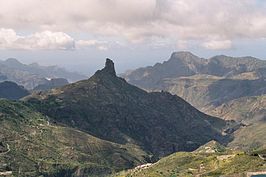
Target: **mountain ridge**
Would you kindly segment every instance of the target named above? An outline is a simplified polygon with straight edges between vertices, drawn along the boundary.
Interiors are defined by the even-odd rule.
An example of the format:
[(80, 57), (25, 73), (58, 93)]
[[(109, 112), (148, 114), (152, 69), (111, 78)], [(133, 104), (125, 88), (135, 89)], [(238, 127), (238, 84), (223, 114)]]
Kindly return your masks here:
[[(266, 61), (260, 60), (256, 58), (247, 56), (248, 57), (231, 57), (223, 55), (219, 55), (212, 57), (208, 59), (201, 58), (195, 55), (190, 52), (174, 52), (168, 60), (161, 63), (158, 63), (152, 66), (144, 67), (131, 71), (132, 72), (122, 74), (121, 76), (131, 83), (135, 84), (139, 86), (147, 87), (147, 83), (145, 85), (144, 81), (149, 84), (154, 84), (163, 78), (174, 78), (182, 76), (191, 76), (197, 74), (205, 74), (217, 76), (222, 76), (227, 77), (244, 72), (256, 70), (259, 73), (265, 76), (265, 71), (266, 65)], [(161, 73), (156, 75), (156, 72)], [(149, 80), (148, 77), (152, 77)]]
[[(181, 97), (187, 101), (198, 109), (207, 114), (229, 120), (234, 120), (243, 125), (232, 134), (233, 139), (228, 145), (229, 147), (250, 150), (258, 148), (262, 148), (266, 146), (264, 138), (266, 134), (265, 127), (265, 110), (263, 106), (266, 105), (265, 94), (266, 96), (266, 61), (251, 57), (231, 57), (223, 55), (216, 56), (209, 59), (204, 59), (199, 66), (195, 65), (194, 59), (199, 63), (202, 59), (190, 53), (186, 52), (182, 53), (174, 53), (168, 61), (161, 64), (155, 64), (154, 66), (135, 70), (132, 74), (124, 75), (124, 78), (131, 83), (148, 91), (157, 91), (164, 90)], [(165, 64), (170, 61), (187, 61), (179, 66), (172, 64), (172, 68)], [(179, 67), (183, 68), (185, 72), (177, 73), (181, 71)], [(164, 76), (158, 78), (156, 74)], [(162, 69), (157, 69), (159, 65)], [(190, 72), (194, 74), (186, 74)], [(180, 56), (184, 58), (179, 59)], [(191, 60), (192, 62), (186, 62)]]
[(26, 89), (30, 90), (37, 86), (46, 82), (47, 82), (47, 78), (63, 78), (67, 79), (72, 82), (83, 79), (87, 78), (87, 77), (80, 74), (74, 72), (70, 72), (64, 69), (57, 66), (41, 66), (37, 64), (31, 64), (27, 65), (20, 62), (17, 59), (13, 58), (8, 58), (10, 59), (0, 61), (0, 81), (6, 81), (6, 80), (10, 81), (15, 82), (20, 85), (23, 85)]
[(32, 95), (24, 99), (24, 100), (33, 105), (41, 112), (50, 116), (56, 121), (78, 128), (95, 136), (111, 141), (121, 143), (134, 143), (142, 145), (146, 150), (150, 151), (157, 156), (163, 156), (178, 150), (193, 150), (201, 144), (212, 139), (217, 139), (222, 141), (221, 129), (226, 126), (226, 123), (220, 119), (208, 116), (198, 111), (179, 97), (171, 95), (170, 93), (164, 92), (147, 93), (147, 92), (129, 84), (122, 78), (116, 76), (113, 62), (107, 58), (105, 67), (101, 70), (98, 70), (91, 78), (71, 84), (43, 93)]
[[(221, 55), (206, 59), (200, 58), (189, 52), (174, 52), (171, 56), (169, 60), (159, 64), (158, 63), (153, 66), (137, 69), (129, 73), (122, 74), (122, 76), (130, 83), (146, 90), (151, 91), (165, 90), (182, 97), (200, 110), (205, 110), (202, 106), (212, 104), (213, 100), (209, 99), (215, 94), (212, 87), (219, 87), (223, 90), (228, 90), (227, 94), (232, 94), (228, 91), (238, 87), (239, 89), (244, 88), (254, 87), (258, 86), (261, 90), (260, 93), (253, 88), (242, 96), (248, 96), (256, 91), (258, 96), (265, 93), (266, 84), (264, 84), (266, 76), (266, 61), (260, 60), (253, 57), (237, 57), (237, 58)], [(217, 101), (223, 103), (223, 97), (219, 96)], [(205, 99), (203, 103), (194, 99)], [(188, 96), (184, 95), (184, 90), (189, 94)], [(242, 85), (249, 85), (246, 87), (242, 87)], [(197, 95), (198, 94), (205, 94), (203, 95)], [(253, 96), (257, 96), (253, 93)]]

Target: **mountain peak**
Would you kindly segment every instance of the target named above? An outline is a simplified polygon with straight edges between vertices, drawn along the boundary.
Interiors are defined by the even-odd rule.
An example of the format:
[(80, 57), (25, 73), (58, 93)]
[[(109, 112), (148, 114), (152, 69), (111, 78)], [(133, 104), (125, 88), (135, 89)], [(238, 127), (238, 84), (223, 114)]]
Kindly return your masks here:
[(115, 70), (114, 63), (111, 59), (107, 58), (106, 57), (105, 67), (101, 70), (97, 72), (100, 72), (106, 74), (107, 74), (111, 75), (116, 76), (116, 71)]
[(18, 59), (13, 58), (9, 58), (4, 61), (6, 65), (7, 64), (11, 66), (17, 66), (24, 65), (17, 60)]
[(21, 63), (15, 58), (8, 58), (4, 61), (9, 62), (14, 62)]
[(192, 53), (188, 51), (180, 51), (178, 52), (173, 52), (171, 56), (171, 58), (174, 57), (183, 58), (187, 57), (191, 57), (191, 56), (195, 57), (196, 56)]

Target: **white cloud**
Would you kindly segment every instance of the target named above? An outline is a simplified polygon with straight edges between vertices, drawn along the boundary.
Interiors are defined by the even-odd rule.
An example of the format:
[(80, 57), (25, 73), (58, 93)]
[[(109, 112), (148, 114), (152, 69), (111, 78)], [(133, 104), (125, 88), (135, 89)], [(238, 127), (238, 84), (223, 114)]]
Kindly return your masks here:
[(41, 50), (55, 50), (53, 49), (60, 50), (70, 50), (75, 48), (75, 46), (74, 39), (72, 38), (68, 35), (64, 33), (60, 32), (42, 31), (44, 32), (35, 33), (30, 35), (24, 36), (15, 34), (17, 33), (12, 29), (7, 29), (1, 28), (0, 31), (0, 48), (3, 49), (13, 49), (34, 50), (36, 49)]
[(204, 42), (202, 45), (204, 48), (214, 50), (221, 50), (228, 49), (232, 47), (232, 41), (228, 40), (222, 40), (218, 41), (216, 40), (212, 40), (210, 41)]
[(88, 40), (77, 40), (77, 41), (67, 34), (62, 32), (54, 32), (48, 31), (38, 32), (33, 34), (27, 35), (18, 35), (13, 29), (9, 29), (1, 28), (0, 31), (0, 49), (4, 49), (27, 50), (72, 50), (91, 47), (94, 47), (100, 50), (108, 50), (108, 41)]
[[(257, 39), (266, 37), (266, 7), (262, 1), (258, 4), (258, 0), (160, 0), (144, 0), (140, 1), (132, 0), (78, 0), (74, 1), (66, 0), (7, 0), (0, 0), (0, 27), (4, 28), (23, 29), (38, 31), (42, 30), (71, 32), (75, 31), (102, 36), (113, 36), (126, 39), (132, 42), (141, 42), (154, 37), (175, 39), (177, 44), (186, 41), (192, 40), (203, 41), (214, 38), (217, 40), (216, 44), (210, 44), (206, 46), (222, 46), (222, 41), (248, 38)], [(208, 47), (212, 49), (217, 47)]]
[(108, 47), (106, 46), (99, 46), (98, 49), (104, 51), (108, 50)]
[(79, 49), (90, 47), (95, 47), (100, 50), (108, 50), (108, 43), (107, 41), (93, 40), (79, 40), (74, 44), (76, 44), (76, 48)]
[(180, 40), (177, 42), (177, 45), (178, 49), (183, 50), (187, 49), (188, 47), (188, 41)]

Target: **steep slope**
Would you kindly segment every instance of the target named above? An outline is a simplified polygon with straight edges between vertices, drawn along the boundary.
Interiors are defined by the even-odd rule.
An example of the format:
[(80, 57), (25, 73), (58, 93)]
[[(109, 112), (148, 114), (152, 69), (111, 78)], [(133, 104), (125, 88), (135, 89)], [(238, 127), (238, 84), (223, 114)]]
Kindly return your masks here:
[(113, 172), (133, 167), (141, 163), (145, 163), (144, 159), (146, 155), (138, 146), (129, 146), (113, 143), (99, 139), (90, 135), (72, 128), (64, 127), (50, 123), (48, 117), (41, 114), (26, 106), (19, 102), (13, 102), (4, 100), (0, 100), (0, 172), (12, 172), (14, 176), (38, 176), (42, 175), (47, 176), (104, 176)]
[(241, 128), (234, 132), (234, 136), (233, 140), (226, 146), (233, 148), (245, 150), (247, 151), (259, 149), (266, 149), (266, 122), (264, 121), (260, 121), (253, 123)]
[(74, 127), (87, 132), (100, 138), (123, 144), (131, 143), (143, 146), (146, 151), (149, 151), (157, 157), (181, 150), (190, 151), (213, 139), (220, 141), (225, 138), (221, 134), (221, 130), (226, 124), (223, 120), (206, 115), (200, 112), (187, 103), (182, 99), (165, 92), (160, 92), (149, 93), (129, 84), (123, 79), (116, 76), (113, 62), (107, 58), (105, 68), (96, 72), (92, 77), (86, 80), (75, 83), (44, 93), (32, 95), (26, 98), (27, 103), (34, 105), (35, 108), (48, 115), (56, 121)]
[(266, 121), (266, 95), (261, 95), (263, 96), (253, 96), (241, 97), (241, 98), (226, 102), (220, 106), (215, 108), (208, 111), (209, 112), (213, 115), (218, 115), (224, 118), (225, 119), (230, 120), (234, 119), (235, 120), (241, 121), (247, 124), (253, 123), (259, 121)]
[(20, 85), (22, 85), (26, 88), (30, 90), (37, 86), (38, 85), (47, 82), (47, 78), (65, 78), (72, 82), (86, 78), (86, 76), (83, 76), (77, 73), (66, 71), (65, 69), (57, 67), (58, 66), (41, 66), (35, 63), (33, 64), (28, 65), (20, 63), (17, 59), (11, 58), (8, 59), (4, 61), (0, 61), (0, 81), (3, 80), (1, 81), (7, 80), (15, 82)]
[(254, 96), (266, 94), (266, 81), (263, 79), (248, 80), (246, 79), (239, 80), (233, 79), (228, 79), (221, 77), (214, 76), (208, 75), (196, 75), (188, 77), (183, 77), (172, 79), (167, 79), (163, 80), (163, 82), (158, 84), (158, 89), (153, 90), (166, 90), (173, 94), (175, 94), (181, 97), (193, 105), (201, 110), (209, 114), (209, 112), (206, 112), (210, 108), (216, 107), (221, 105), (226, 102), (243, 97), (250, 96)]
[(230, 142), (228, 146), (247, 150), (250, 149), (262, 148), (266, 148), (266, 95), (261, 95), (263, 96), (244, 97), (227, 102), (216, 108), (211, 108), (207, 111), (213, 115), (218, 115), (228, 120), (232, 120), (233, 119), (241, 122), (246, 125), (242, 127), (234, 133), (234, 138), (232, 142)]
[(24, 87), (20, 86), (15, 83), (7, 81), (5, 81), (0, 83), (0, 98), (4, 98), (13, 100), (17, 100), (30, 94)]

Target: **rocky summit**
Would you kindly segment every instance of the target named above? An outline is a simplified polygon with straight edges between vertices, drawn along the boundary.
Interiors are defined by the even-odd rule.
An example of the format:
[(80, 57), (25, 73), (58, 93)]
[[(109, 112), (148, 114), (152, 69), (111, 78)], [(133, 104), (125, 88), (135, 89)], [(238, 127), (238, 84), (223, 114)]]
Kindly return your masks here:
[(31, 105), (39, 111), (47, 115), (56, 123), (73, 127), (93, 135), (99, 138), (117, 143), (138, 145), (156, 158), (178, 151), (192, 151), (211, 140), (216, 140), (222, 142), (226, 137), (221, 134), (222, 130), (225, 126), (226, 122), (218, 118), (212, 117), (200, 112), (181, 98), (173, 95), (167, 92), (155, 92), (149, 93), (145, 91), (127, 83), (124, 79), (117, 77), (112, 60), (106, 59), (105, 67), (101, 70), (98, 70), (91, 78), (71, 84), (46, 92), (36, 93), (23, 99), (26, 103)]
[(116, 73), (113, 61), (111, 59), (107, 58), (106, 61), (105, 66), (103, 70), (100, 71), (103, 73), (109, 74), (115, 76), (116, 76)]

